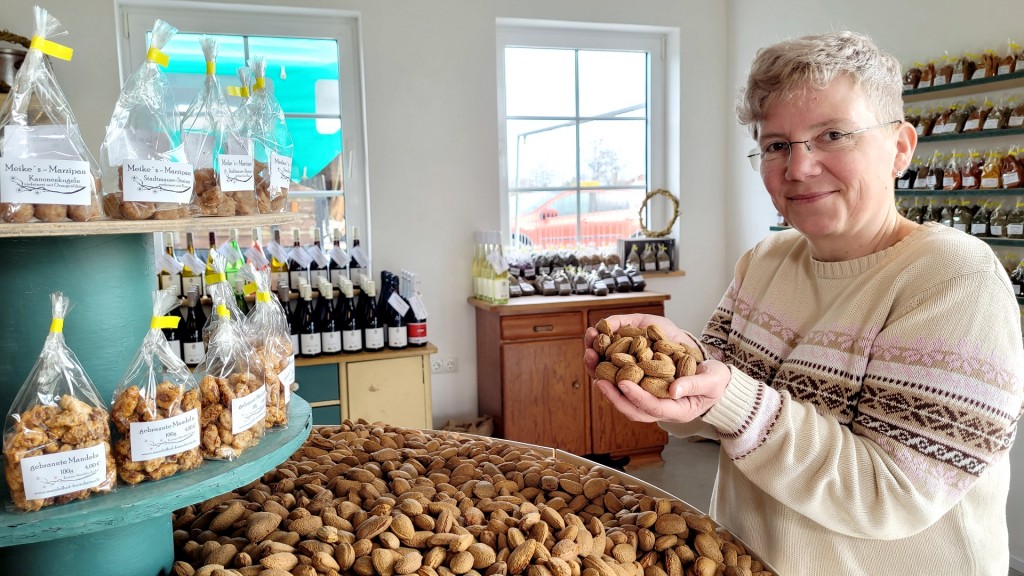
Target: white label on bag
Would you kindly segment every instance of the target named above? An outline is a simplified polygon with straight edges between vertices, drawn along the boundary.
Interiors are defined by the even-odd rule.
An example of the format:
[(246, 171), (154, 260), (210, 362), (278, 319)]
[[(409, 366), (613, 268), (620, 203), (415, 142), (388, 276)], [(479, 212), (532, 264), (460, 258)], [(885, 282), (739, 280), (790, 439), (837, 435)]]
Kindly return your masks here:
[(950, 83), (954, 83), (963, 82), (964, 80), (964, 74), (961, 72), (956, 73), (952, 74)]
[(925, 127), (921, 124), (920, 124), (915, 127), (918, 136), (923, 136)]
[(404, 318), (410, 307), (399, 294), (393, 292), (388, 300), (388, 304)]
[(973, 187), (976, 183), (976, 178), (973, 176), (964, 176), (962, 180), (962, 184), (964, 188), (969, 188)]
[(286, 398), (291, 386), (295, 381), (295, 360), (294, 356), (289, 356), (288, 362), (285, 368), (280, 372), (278, 376), (286, 392)]
[(252, 191), (254, 187), (254, 161), (251, 155), (222, 154), (218, 156), (219, 168), (219, 183), (222, 191), (226, 192), (245, 191)]
[(110, 166), (118, 166), (129, 160), (141, 158), (158, 158), (162, 156), (160, 151), (170, 149), (170, 141), (166, 134), (149, 131), (138, 131), (128, 128), (117, 132), (113, 137), (109, 134), (104, 142), (107, 146), (107, 161)]
[(943, 187), (946, 189), (951, 189), (954, 185), (954, 179), (952, 176), (948, 176), (943, 178)]
[(994, 189), (999, 188), (999, 178), (987, 177), (983, 177), (981, 181), (981, 188), (988, 189)]
[(186, 204), (190, 202), (194, 183), (194, 175), (192, 165), (188, 163), (170, 162), (155, 160), (127, 160), (123, 166), (124, 201), (163, 202)]
[(92, 200), (92, 193), (95, 186), (88, 161), (23, 159), (15, 160), (0, 159), (0, 201), (14, 203), (89, 205)]
[(971, 230), (972, 235), (983, 235), (986, 231), (986, 224), (982, 223), (972, 223)]
[(980, 119), (976, 118), (974, 119), (970, 119), (966, 121), (964, 127), (964, 131), (977, 130), (980, 125)]
[(909, 186), (909, 180), (901, 179), (897, 181), (897, 189), (907, 189)]
[(232, 434), (236, 435), (250, 428), (257, 423), (265, 418), (266, 412), (266, 387), (261, 385), (258, 389), (241, 398), (236, 398), (231, 400), (232, 420)]
[(271, 172), (270, 183), (270, 187), (283, 189), (287, 191), (290, 185), (291, 178), (292, 158), (275, 153), (272, 153), (270, 157), (270, 168)]
[(70, 131), (65, 130), (64, 125), (50, 125), (24, 126), (9, 124), (4, 128), (3, 156), (17, 158), (22, 157), (40, 159), (48, 158), (66, 160), (82, 160), (81, 154), (76, 150), (72, 139), (80, 139), (80, 132), (77, 124), (70, 124)]
[(1002, 178), (1004, 187), (1008, 187), (1012, 184), (1014, 184), (1020, 181), (1016, 171), (1013, 172), (1003, 173)]
[(985, 77), (986, 72), (986, 68), (977, 68), (972, 75), (971, 80), (981, 79)]
[(1008, 121), (1008, 126), (1013, 127), (1021, 127), (1024, 123), (1024, 116), (1011, 116)]
[(1007, 224), (1007, 232), (1009, 237), (1018, 237), (1024, 234), (1024, 224)]
[(150, 422), (130, 422), (131, 456), (133, 462), (140, 462), (160, 457), (174, 455), (198, 447), (200, 443), (199, 413), (197, 409), (192, 409), (185, 413), (172, 417)]
[(997, 70), (998, 75), (1006, 74), (1010, 74), (1010, 66), (1008, 65), (1000, 65)]
[(212, 165), (213, 151), (215, 140), (214, 134), (195, 131), (190, 132), (184, 132), (182, 135), (182, 141), (188, 161), (196, 166), (200, 166), (207, 167)]
[(999, 120), (997, 119), (987, 119), (983, 125), (983, 130), (988, 130), (997, 129)]
[(26, 499), (31, 500), (49, 498), (98, 486), (106, 480), (106, 443), (100, 443), (92, 447), (21, 459), (21, 469)]
[(990, 232), (992, 236), (994, 236), (998, 237), (1002, 236), (1002, 226), (1000, 225), (991, 225), (990, 228)]
[(204, 342), (183, 342), (183, 355), (185, 364), (194, 365), (199, 364), (203, 359), (205, 355), (205, 346)]

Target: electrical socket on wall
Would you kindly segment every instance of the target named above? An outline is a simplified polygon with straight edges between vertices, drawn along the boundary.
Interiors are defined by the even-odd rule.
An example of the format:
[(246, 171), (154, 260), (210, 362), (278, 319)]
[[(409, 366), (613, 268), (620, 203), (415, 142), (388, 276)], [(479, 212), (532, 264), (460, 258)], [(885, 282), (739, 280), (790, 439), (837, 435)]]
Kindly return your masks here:
[(436, 374), (443, 373), (454, 373), (458, 371), (458, 362), (456, 357), (442, 357), (436, 356), (431, 358), (431, 371)]

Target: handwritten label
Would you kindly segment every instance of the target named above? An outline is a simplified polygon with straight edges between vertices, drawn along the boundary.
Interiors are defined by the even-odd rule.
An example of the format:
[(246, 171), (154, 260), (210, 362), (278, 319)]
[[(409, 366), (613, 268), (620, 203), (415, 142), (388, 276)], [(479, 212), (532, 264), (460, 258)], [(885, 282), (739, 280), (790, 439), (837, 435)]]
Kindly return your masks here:
[(0, 159), (0, 201), (14, 203), (90, 205), (94, 184), (88, 161), (54, 160), (14, 160)]
[(129, 201), (154, 202), (165, 202), (183, 204), (190, 202), (194, 183), (193, 166), (188, 163), (178, 163), (155, 160), (127, 160), (123, 166), (124, 200)]
[(252, 155), (221, 154), (218, 158), (220, 171), (219, 176), (219, 183), (222, 190), (226, 192), (247, 191), (254, 191), (254, 161)]
[(292, 158), (287, 156), (281, 155), (276, 153), (272, 153), (270, 159), (270, 168), (271, 172), (270, 183), (270, 188), (278, 188), (287, 191), (289, 188), (291, 180)]
[(197, 408), (176, 416), (151, 422), (130, 422), (131, 456), (133, 462), (139, 462), (176, 454), (198, 447), (200, 439), (199, 414)]
[(24, 458), (21, 462), (21, 468), (26, 496), (29, 500), (49, 498), (98, 486), (106, 480), (106, 443), (100, 443), (92, 447), (40, 456)]
[(240, 398), (231, 399), (232, 409), (232, 434), (236, 435), (250, 428), (257, 423), (265, 418), (266, 412), (266, 386), (261, 386), (256, 390), (245, 396)]

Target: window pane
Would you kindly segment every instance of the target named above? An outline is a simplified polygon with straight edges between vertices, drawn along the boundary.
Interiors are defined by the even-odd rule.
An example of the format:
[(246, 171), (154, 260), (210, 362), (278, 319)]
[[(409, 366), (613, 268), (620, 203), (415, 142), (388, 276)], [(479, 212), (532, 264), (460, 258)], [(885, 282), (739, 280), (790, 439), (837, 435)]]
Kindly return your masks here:
[(643, 118), (646, 114), (647, 74), (647, 54), (642, 52), (584, 51), (579, 51), (580, 116), (589, 117), (612, 114)]
[(617, 246), (617, 239), (633, 237), (640, 231), (638, 212), (646, 194), (645, 190), (589, 190), (584, 189), (581, 194), (589, 201), (585, 202), (580, 221), (580, 244), (602, 247)]
[[(179, 112), (184, 113), (205, 81), (205, 60), (200, 43), (201, 34), (191, 33), (179, 33), (172, 37), (163, 50), (168, 56), (168, 66), (164, 70), (174, 95), (174, 100)], [(216, 35), (208, 35), (217, 40), (216, 74), (222, 90), (226, 92), (227, 87), (240, 85), (236, 69), (245, 65), (243, 37), (238, 36)], [(239, 103), (237, 98), (231, 97), (225, 99), (234, 107)]]
[(646, 121), (641, 120), (601, 121), (592, 121), (581, 124), (580, 133), (581, 174), (584, 182), (594, 182), (599, 186), (630, 185), (644, 185), (646, 181), (646, 162), (647, 150)]
[(518, 188), (576, 186), (576, 130), (574, 122), (558, 121), (507, 121), (509, 188)]
[(574, 51), (560, 49), (514, 48), (505, 48), (506, 100), (506, 116), (545, 116), (568, 117), (575, 116), (575, 63)]
[[(318, 174), (336, 160), (339, 168), (342, 160), (342, 142), (339, 124), (316, 119), (300, 118), (287, 118), (286, 123), (295, 143), (295, 154), (292, 170), (292, 180), (298, 180), (302, 178), (304, 170), (307, 177), (312, 177)], [(340, 182), (335, 186), (328, 189), (341, 189)]]
[(510, 229), (514, 238), (521, 243), (530, 244), (536, 247), (553, 247), (576, 244), (577, 216), (576, 211), (577, 193), (574, 189), (567, 191), (540, 191), (520, 192), (510, 196)]
[(317, 80), (329, 80), (338, 81), (338, 49), (336, 40), (317, 39), (258, 37), (253, 35), (249, 40), (249, 56), (264, 56), (267, 64), (266, 75), (267, 84), (273, 84), (273, 92), (286, 114), (336, 113), (339, 107), (336, 103), (337, 93), (334, 94), (335, 102), (331, 107), (331, 111), (321, 111), (316, 108), (317, 97), (316, 88)]

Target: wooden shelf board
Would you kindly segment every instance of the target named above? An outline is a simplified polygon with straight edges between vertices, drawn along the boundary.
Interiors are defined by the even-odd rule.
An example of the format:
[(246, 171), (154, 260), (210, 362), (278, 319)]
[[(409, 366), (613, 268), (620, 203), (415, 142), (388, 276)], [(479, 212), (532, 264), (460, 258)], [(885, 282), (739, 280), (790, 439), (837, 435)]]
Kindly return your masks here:
[(971, 189), (949, 190), (904, 189), (898, 189), (894, 192), (896, 197), (952, 196), (961, 197), (1011, 196), (1016, 195), (1024, 196), (1024, 188), (1008, 189), (1003, 188), (999, 189)]
[(558, 296), (527, 296), (510, 299), (507, 304), (493, 304), (472, 297), (468, 298), (468, 302), (477, 308), (488, 311), (495, 311), (502, 315), (559, 311), (563, 309), (578, 309), (582, 303), (590, 307), (616, 307), (663, 302), (670, 299), (670, 295), (648, 291), (641, 292), (610, 293), (606, 296), (582, 295)]
[(1010, 74), (998, 75), (981, 79), (904, 91), (902, 99), (906, 102), (914, 102), (945, 98), (952, 98), (992, 91), (1019, 87), (1024, 86), (1024, 71), (1017, 71)]
[(312, 428), (311, 406), (298, 396), (292, 395), (289, 407), (289, 423), (287, 428), (269, 430), (257, 445), (247, 450), (234, 461), (206, 461), (198, 468), (156, 482), (147, 482), (134, 486), (118, 485), (113, 492), (93, 495), (87, 499), (49, 507), (30, 513), (17, 513), (0, 509), (0, 548), (47, 541), (96, 533), (114, 527), (120, 527), (170, 513), (185, 506), (231, 491), (256, 479), (285, 460), (305, 442)]
[(424, 347), (410, 347), (400, 350), (392, 350), (386, 349), (379, 352), (361, 352), (353, 354), (346, 354), (324, 355), (310, 358), (296, 357), (295, 362), (296, 367), (335, 364), (372, 360), (379, 360), (419, 356), (436, 353), (438, 349), (432, 344), (428, 342)]
[(940, 142), (962, 140), (966, 140), (1007, 136), (1015, 136), (1024, 134), (1024, 128), (1003, 128), (1005, 129), (960, 133), (951, 133), (918, 137), (918, 143), (933, 142)]
[(9, 237), (34, 237), (135, 234), (160, 232), (187, 231), (209, 228), (241, 228), (287, 224), (296, 222), (303, 216), (299, 213), (285, 212), (281, 213), (226, 217), (203, 217), (162, 220), (99, 220), (87, 222), (58, 222), (54, 223), (38, 222), (20, 224), (4, 223), (0, 222), (0, 238)]

